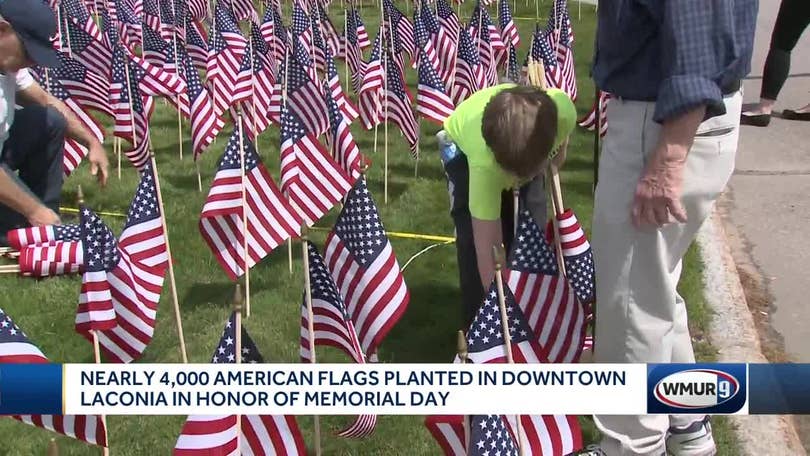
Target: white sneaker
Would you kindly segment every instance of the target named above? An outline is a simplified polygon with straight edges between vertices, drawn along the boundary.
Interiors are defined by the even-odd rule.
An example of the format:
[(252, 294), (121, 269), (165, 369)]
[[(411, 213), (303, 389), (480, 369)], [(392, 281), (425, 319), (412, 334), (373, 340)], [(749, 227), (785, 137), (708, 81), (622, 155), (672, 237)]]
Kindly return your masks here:
[(668, 453), (674, 456), (714, 456), (717, 452), (715, 443), (713, 439), (711, 426), (708, 415), (703, 420), (697, 421), (684, 428), (673, 427), (669, 429), (669, 434), (667, 438), (666, 443)]

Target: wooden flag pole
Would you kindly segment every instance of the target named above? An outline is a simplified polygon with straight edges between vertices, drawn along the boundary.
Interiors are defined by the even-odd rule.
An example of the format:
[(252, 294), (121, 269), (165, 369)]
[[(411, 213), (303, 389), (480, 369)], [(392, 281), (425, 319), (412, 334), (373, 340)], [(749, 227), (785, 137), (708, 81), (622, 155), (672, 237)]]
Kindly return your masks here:
[(137, 132), (136, 132), (134, 116), (134, 109), (132, 105), (132, 93), (130, 73), (129, 62), (128, 57), (125, 56), (124, 69), (125, 67), (126, 82), (129, 105), (130, 117), (131, 121), (133, 144), (133, 148), (137, 147), (138, 143)]
[(242, 202), (242, 218), (243, 222), (242, 226), (243, 244), (243, 268), (245, 276), (245, 305), (246, 317), (250, 317), (250, 267), (248, 263), (249, 258), (248, 247), (248, 223), (246, 193), (245, 160), (245, 151), (243, 137), (243, 121), (241, 108), (237, 108), (237, 124), (239, 139), (240, 158), (241, 180)]
[[(92, 340), (94, 352), (94, 360), (95, 364), (101, 364), (100, 346), (98, 338), (97, 330), (91, 330)], [(83, 205), (84, 201), (84, 197), (81, 185), (79, 185), (77, 189), (77, 197), (79, 208)], [(104, 456), (109, 456), (109, 447), (103, 447), (102, 450)], [(106, 430), (106, 416), (102, 414), (100, 417), (104, 427)]]
[[(235, 362), (237, 365), (241, 364), (242, 342), (242, 317), (241, 319), (242, 302), (243, 298), (241, 292), (240, 286), (237, 282), (235, 288), (232, 306), (234, 316), (235, 346)], [(235, 454), (241, 454), (239, 449), (241, 438), (241, 415), (237, 414), (236, 417), (237, 441)]]
[[(457, 352), (461, 364), (466, 364), (468, 361), (468, 345), (466, 337), (463, 331), (459, 330), (457, 334)], [(464, 430), (463, 443), (465, 447), (465, 454), (470, 454), (470, 449), (471, 429), (470, 416), (464, 415), (462, 421)]]
[(48, 445), (47, 450), (47, 455), (50, 456), (59, 456), (59, 448), (55, 438), (51, 438)]
[(169, 239), (168, 225), (166, 221), (165, 208), (163, 201), (158, 170), (154, 152), (150, 142), (149, 146), (150, 150), (150, 157), (152, 169), (154, 174), (156, 194), (160, 211), (161, 221), (166, 239), (166, 248), (168, 260), (168, 269), (176, 324), (180, 346), (181, 359), (184, 363), (188, 363), (188, 360), (183, 329), (175, 277), (174, 268)]
[[(308, 339), (310, 350), (310, 363), (316, 364), (314, 325), (314, 316), (312, 302), (309, 265), (308, 252), (308, 245), (307, 228), (304, 226), (301, 233), (304, 277), (305, 298), (308, 316)], [(314, 425), (314, 437), (317, 456), (322, 455), (321, 442), (321, 433), (319, 415), (313, 415)]]
[[(172, 24), (172, 35), (174, 55), (175, 70), (179, 76), (181, 73), (178, 59), (177, 40), (177, 15), (174, 0), (170, 0), (174, 24)], [(179, 94), (176, 96), (177, 106), (178, 139), (180, 161), (183, 160), (183, 150), (182, 127), (182, 117), (181, 113), (182, 107), (182, 100)], [(189, 105), (189, 112), (191, 107)]]
[[(506, 350), (507, 360), (509, 364), (514, 364), (511, 342), (511, 337), (505, 300), (504, 288), (502, 274), (502, 268), (505, 261), (505, 253), (502, 246), (493, 246), (493, 254), (495, 269), (495, 277), (502, 328)], [(518, 438), (518, 444), (519, 454), (523, 456), (524, 452), (523, 447), (520, 415), (516, 415), (516, 423), (515, 432)]]
[(121, 137), (114, 137), (114, 150), (117, 155), (117, 172), (119, 180), (121, 179), (121, 169), (122, 153)]
[[(349, 78), (348, 50), (348, 38), (347, 40), (348, 32), (348, 8), (344, 12), (344, 34), (343, 38), (344, 48), (344, 65), (346, 88), (346, 92), (348, 93), (351, 82)], [(356, 29), (355, 32), (356, 35)]]
[[(282, 113), (286, 109), (287, 97), (288, 76), (289, 72), (288, 66), (289, 60), (290, 46), (285, 46), (284, 76), (284, 79), (282, 89)], [(292, 237), (287, 239), (288, 255), (288, 262), (289, 274), (292, 275), (293, 273), (293, 260)]]
[[(384, 114), (384, 203), (388, 204), (388, 171), (389, 167), (388, 162), (388, 92), (388, 80), (387, 82), (389, 68), (388, 67), (388, 44), (390, 41), (393, 46), (393, 41), (383, 32), (383, 43), (382, 44), (385, 50), (383, 53), (384, 58), (383, 73), (383, 92)], [(382, 27), (385, 32), (385, 26)], [(383, 18), (383, 25), (384, 23), (384, 16)]]
[(563, 213), (564, 209), (561, 192), (558, 169), (553, 165), (549, 165), (549, 174), (551, 178), (549, 184), (549, 193), (551, 194), (552, 206), (554, 215), (552, 224), (554, 231), (555, 248), (556, 252), (558, 265), (563, 276), (567, 276), (563, 257), (562, 242), (560, 235), (559, 222), (557, 216)]
[(9, 265), (0, 265), (0, 274), (17, 274), (21, 272), (18, 264), (13, 264)]
[[(93, 341), (94, 353), (94, 358), (95, 364), (101, 364), (100, 347), (98, 338), (97, 331), (93, 330), (91, 332)], [(100, 417), (102, 422), (105, 429), (107, 429), (107, 424), (106, 415), (101, 414)], [(105, 456), (109, 456), (109, 447), (102, 447), (102, 454)]]

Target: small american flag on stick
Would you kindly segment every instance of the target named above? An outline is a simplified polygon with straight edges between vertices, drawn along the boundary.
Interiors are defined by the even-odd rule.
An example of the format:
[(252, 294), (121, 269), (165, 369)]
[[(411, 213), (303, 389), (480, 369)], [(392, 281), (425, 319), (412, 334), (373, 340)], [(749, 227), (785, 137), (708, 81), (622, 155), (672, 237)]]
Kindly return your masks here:
[[(231, 279), (235, 280), (245, 272), (242, 208), (242, 179), (239, 132), (237, 128), (231, 136), (220, 161), (200, 218), (199, 227), (202, 235), (222, 267)], [(290, 237), (300, 235), (302, 220), (289, 206), (273, 181), (248, 138), (243, 136), (245, 189), (248, 221), (248, 267), (252, 267), (276, 247)]]
[(409, 300), (409, 294), (391, 244), (386, 235), (375, 204), (362, 176), (357, 181), (348, 196), (333, 229), (326, 238), (325, 261), (340, 294), (355, 325), (361, 346), (367, 357), (374, 353), (384, 338), (406, 310)]

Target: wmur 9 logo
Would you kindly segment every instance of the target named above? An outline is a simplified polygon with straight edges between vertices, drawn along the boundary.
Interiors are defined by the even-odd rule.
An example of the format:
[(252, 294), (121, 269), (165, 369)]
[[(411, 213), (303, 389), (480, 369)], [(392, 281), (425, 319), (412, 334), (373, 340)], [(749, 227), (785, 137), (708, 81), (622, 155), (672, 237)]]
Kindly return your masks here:
[(746, 364), (660, 364), (648, 366), (648, 413), (695, 413), (732, 414), (740, 411), (746, 403)]

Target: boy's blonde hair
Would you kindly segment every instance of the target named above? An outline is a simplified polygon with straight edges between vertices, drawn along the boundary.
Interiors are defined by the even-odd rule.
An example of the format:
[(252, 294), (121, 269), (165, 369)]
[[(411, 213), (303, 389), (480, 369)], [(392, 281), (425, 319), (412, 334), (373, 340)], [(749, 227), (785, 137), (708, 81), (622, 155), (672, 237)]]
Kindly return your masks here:
[(550, 154), (554, 145), (557, 129), (557, 108), (552, 99), (541, 89), (529, 86), (517, 86), (503, 90), (493, 97), (484, 109), (482, 121), (482, 136), (493, 152), (496, 162), (506, 171), (520, 178), (531, 178), (540, 173)]

